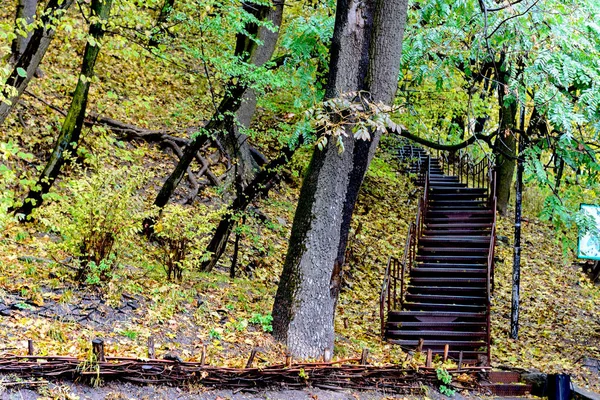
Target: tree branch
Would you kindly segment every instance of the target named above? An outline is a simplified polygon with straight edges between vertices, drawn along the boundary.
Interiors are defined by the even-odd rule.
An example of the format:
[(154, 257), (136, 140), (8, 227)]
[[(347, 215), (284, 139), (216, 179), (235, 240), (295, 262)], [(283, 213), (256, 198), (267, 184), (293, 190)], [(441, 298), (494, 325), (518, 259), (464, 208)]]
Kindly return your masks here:
[(445, 144), (436, 143), (420, 137), (409, 132), (408, 130), (399, 128), (401, 129), (394, 131), (396, 133), (402, 136), (415, 142), (430, 148), (438, 150), (455, 151), (465, 148), (472, 144), (478, 140), (485, 141), (488, 145), (492, 146), (491, 141), (498, 133), (497, 131), (489, 135), (480, 135), (476, 134), (472, 136), (466, 140), (460, 143), (451, 145)]

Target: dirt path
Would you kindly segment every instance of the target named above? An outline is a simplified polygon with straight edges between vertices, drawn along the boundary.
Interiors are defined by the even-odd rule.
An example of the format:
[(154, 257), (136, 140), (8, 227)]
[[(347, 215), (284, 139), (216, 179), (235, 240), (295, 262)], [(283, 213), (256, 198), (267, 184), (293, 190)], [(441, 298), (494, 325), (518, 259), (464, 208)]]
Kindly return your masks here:
[[(70, 382), (42, 384), (36, 388), (13, 390), (8, 390), (0, 384), (0, 396), (2, 400), (29, 400), (46, 399), (85, 400), (238, 400), (377, 400), (410, 399), (422, 399), (424, 396), (407, 396), (386, 394), (381, 392), (359, 392), (347, 391), (339, 392), (316, 389), (294, 390), (271, 390), (254, 393), (235, 393), (230, 390), (209, 390), (194, 387), (186, 389), (162, 386), (140, 386), (127, 383), (109, 383), (99, 388), (95, 388)], [(429, 388), (427, 398), (434, 400), (439, 400), (448, 398)], [(457, 400), (475, 399), (479, 396), (463, 396), (457, 393), (453, 398)]]

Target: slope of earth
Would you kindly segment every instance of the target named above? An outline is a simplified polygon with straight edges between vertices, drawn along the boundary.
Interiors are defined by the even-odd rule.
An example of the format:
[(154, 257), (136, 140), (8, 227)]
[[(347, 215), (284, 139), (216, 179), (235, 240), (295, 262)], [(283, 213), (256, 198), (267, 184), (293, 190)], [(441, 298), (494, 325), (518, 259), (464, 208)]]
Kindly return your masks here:
[[(492, 304), (493, 358), (496, 364), (521, 368), (534, 368), (547, 373), (567, 373), (573, 375), (578, 384), (600, 391), (600, 383), (597, 372), (583, 367), (586, 358), (600, 359), (600, 310), (597, 305), (600, 300), (600, 287), (593, 284), (579, 266), (574, 266), (573, 258), (564, 255), (558, 235), (549, 224), (533, 218), (527, 218), (523, 225), (521, 277), (521, 304), (519, 340), (509, 340), (511, 303), (513, 252), (512, 246), (498, 241), (496, 251), (499, 261), (496, 265), (496, 286)], [(512, 243), (514, 215), (500, 219), (498, 234), (508, 237)]]

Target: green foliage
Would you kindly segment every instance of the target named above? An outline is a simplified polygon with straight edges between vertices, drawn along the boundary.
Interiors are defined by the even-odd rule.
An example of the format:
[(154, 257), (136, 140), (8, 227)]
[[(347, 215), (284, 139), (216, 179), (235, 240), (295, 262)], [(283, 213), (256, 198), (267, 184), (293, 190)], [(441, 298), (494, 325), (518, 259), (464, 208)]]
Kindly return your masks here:
[(134, 340), (139, 336), (139, 332), (133, 330), (127, 329), (123, 330), (122, 329), (119, 333), (124, 336), (132, 340)]
[(165, 267), (168, 279), (182, 280), (183, 270), (189, 270), (198, 263), (207, 259), (211, 255), (204, 252), (213, 227), (223, 214), (223, 208), (213, 208), (201, 204), (194, 207), (187, 207), (173, 203), (167, 205), (160, 213), (158, 221), (155, 225), (155, 234), (158, 239), (160, 251), (160, 258)]
[(271, 314), (266, 314), (254, 313), (249, 321), (251, 323), (258, 325), (260, 325), (263, 331), (266, 332), (272, 332), (273, 328), (272, 329), (272, 324), (273, 318)]
[(222, 334), (218, 331), (213, 328), (209, 331), (209, 338), (215, 340), (221, 340), (222, 338)]
[(98, 265), (94, 260), (89, 260), (83, 269), (82, 267), (80, 271), (81, 277), (85, 277), (85, 283), (89, 285), (93, 285), (97, 286), (105, 282), (110, 281), (113, 277), (112, 270), (113, 272), (114, 260), (115, 258), (114, 253), (111, 253), (109, 257), (105, 259), (100, 260)]
[(98, 158), (95, 169), (75, 167), (75, 171), (79, 172), (80, 178), (64, 182), (63, 188), (65, 192), (59, 196), (51, 193), (49, 197), (54, 201), (46, 204), (37, 211), (38, 219), (47, 229), (59, 233), (63, 239), (56, 247), (76, 257), (79, 265), (77, 279), (94, 285), (109, 280), (116, 265), (118, 256), (134, 239), (140, 228), (145, 214), (139, 211), (144, 209), (144, 202), (137, 192), (147, 178), (140, 168), (130, 167), (111, 168)]
[(436, 374), (438, 379), (441, 383), (439, 387), (440, 393), (449, 396), (453, 396), (456, 391), (449, 386), (452, 382), (452, 377), (448, 371), (442, 367), (436, 368)]

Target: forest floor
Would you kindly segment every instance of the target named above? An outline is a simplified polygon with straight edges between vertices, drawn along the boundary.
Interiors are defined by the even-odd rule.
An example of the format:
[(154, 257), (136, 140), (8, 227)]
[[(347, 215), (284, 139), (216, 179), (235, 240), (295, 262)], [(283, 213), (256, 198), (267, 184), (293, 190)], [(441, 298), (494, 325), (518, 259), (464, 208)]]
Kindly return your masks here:
[[(316, 389), (294, 390), (272, 390), (252, 392), (237, 392), (230, 390), (209, 390), (193, 387), (184, 389), (162, 386), (142, 386), (125, 383), (110, 383), (98, 388), (67, 382), (62, 382), (35, 389), (6, 390), (0, 394), (4, 400), (38, 400), (49, 399), (72, 400), (195, 400), (409, 400), (424, 399), (437, 400), (448, 399), (433, 388), (427, 388), (425, 396), (407, 396), (391, 395), (379, 392), (331, 391)], [(457, 400), (467, 400), (481, 398), (475, 395), (456, 393), (453, 398)], [(496, 396), (495, 400), (502, 400)]]
[[(273, 245), (252, 272), (232, 281), (227, 274), (228, 260), (211, 274), (186, 271), (183, 283), (166, 281), (163, 269), (150, 262), (134, 265), (124, 262), (115, 279), (102, 288), (81, 287), (73, 281), (73, 272), (66, 262), (57, 262), (47, 244), (58, 239), (33, 224), (11, 226), (0, 241), (0, 354), (26, 354), (26, 339), (34, 339), (36, 354), (88, 357), (92, 338), (103, 337), (108, 355), (147, 357), (147, 337), (155, 338), (157, 357), (172, 353), (186, 360), (199, 360), (203, 344), (207, 346), (208, 363), (215, 365), (242, 367), (251, 350), (257, 346), (260, 350), (257, 366), (283, 362), (284, 350), (271, 336), (269, 316), (285, 251), (285, 242), (293, 215), (293, 204), (299, 185), (284, 185), (258, 205), (268, 219), (281, 221), (279, 229), (264, 229), (260, 238)], [(503, 241), (498, 241), (496, 283), (493, 304), (493, 365), (569, 373), (581, 385), (599, 391), (598, 371), (583, 365), (600, 357), (600, 311), (597, 307), (600, 291), (562, 251), (550, 226), (534, 218), (529, 218), (524, 227), (521, 326), (519, 341), (508, 340), (512, 257), (512, 248)], [(377, 364), (404, 362), (405, 355), (400, 348), (382, 342), (379, 333), (379, 292), (387, 254), (401, 255), (406, 229), (413, 217), (417, 194), (408, 177), (396, 171), (394, 163), (383, 153), (374, 161), (375, 165), (365, 181), (357, 208), (348, 253), (349, 266), (346, 272), (336, 320), (335, 358), (359, 355), (362, 348), (370, 348), (370, 362)], [(245, 241), (248, 251), (242, 251), (242, 263), (251, 263), (256, 256), (250, 235)], [(500, 219), (498, 235), (511, 237), (511, 216)], [(140, 237), (139, 250), (146, 251), (148, 246)]]

